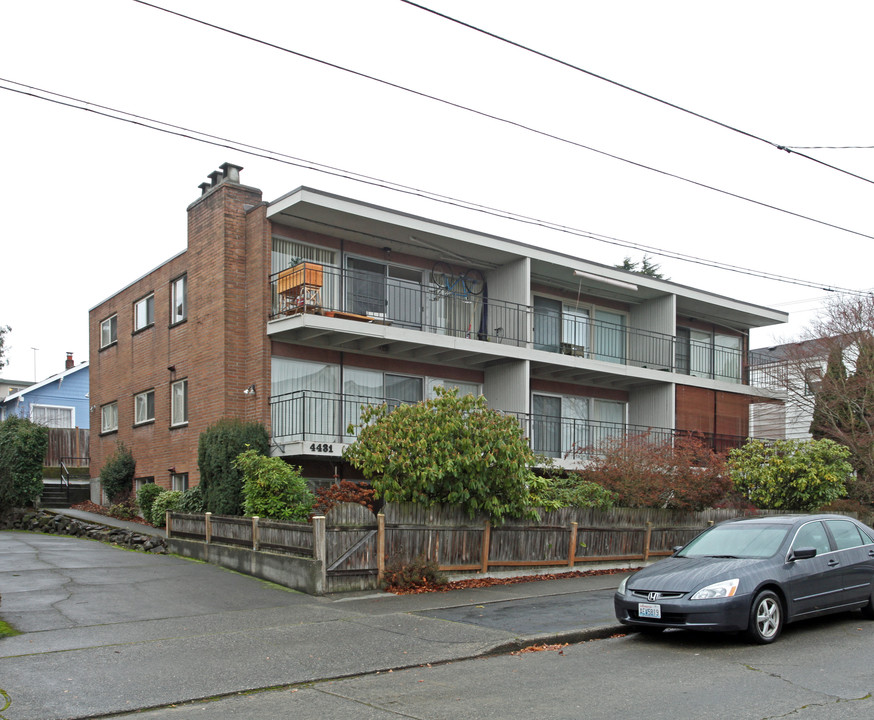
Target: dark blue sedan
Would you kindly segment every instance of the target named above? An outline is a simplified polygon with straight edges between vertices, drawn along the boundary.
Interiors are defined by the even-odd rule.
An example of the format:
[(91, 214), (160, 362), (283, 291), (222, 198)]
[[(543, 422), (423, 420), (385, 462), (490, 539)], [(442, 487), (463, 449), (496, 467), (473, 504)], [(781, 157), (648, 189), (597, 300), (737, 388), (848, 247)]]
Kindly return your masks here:
[(849, 517), (834, 515), (794, 515), (790, 516), (767, 516), (724, 522), (705, 531), (673, 555), (634, 574), (621, 583), (613, 599), (618, 621), (651, 632), (671, 628), (710, 631), (742, 631), (757, 644), (775, 642), (786, 623), (831, 613), (859, 609), (866, 618), (874, 618), (874, 530)]

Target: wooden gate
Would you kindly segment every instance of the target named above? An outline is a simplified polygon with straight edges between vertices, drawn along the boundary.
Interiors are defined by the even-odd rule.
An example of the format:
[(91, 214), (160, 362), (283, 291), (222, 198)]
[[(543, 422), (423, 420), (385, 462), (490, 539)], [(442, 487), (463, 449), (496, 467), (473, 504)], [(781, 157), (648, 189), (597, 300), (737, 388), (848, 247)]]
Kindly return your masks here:
[(350, 503), (340, 503), (326, 513), (325, 547), (326, 559), (326, 576), (325, 591), (330, 592), (372, 589), (377, 588), (378, 564), (377, 539), (377, 523), (374, 514), (364, 506)]

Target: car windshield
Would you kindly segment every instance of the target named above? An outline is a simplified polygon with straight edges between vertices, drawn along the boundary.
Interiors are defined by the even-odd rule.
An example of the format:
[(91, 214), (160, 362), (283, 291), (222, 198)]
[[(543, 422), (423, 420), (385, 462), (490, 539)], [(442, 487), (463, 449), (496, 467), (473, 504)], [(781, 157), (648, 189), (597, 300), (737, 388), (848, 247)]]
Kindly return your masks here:
[(676, 554), (680, 557), (719, 557), (742, 558), (767, 558), (775, 554), (786, 537), (791, 526), (784, 525), (742, 524), (738, 523), (716, 526), (695, 538)]

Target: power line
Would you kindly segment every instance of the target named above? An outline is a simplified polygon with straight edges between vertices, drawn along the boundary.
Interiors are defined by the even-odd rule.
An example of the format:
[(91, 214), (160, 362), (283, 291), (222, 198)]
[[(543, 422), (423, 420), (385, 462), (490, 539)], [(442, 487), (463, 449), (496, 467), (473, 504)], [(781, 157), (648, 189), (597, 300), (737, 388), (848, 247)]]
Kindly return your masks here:
[[(26, 90), (0, 85), (0, 89), (98, 115), (164, 133), (288, 165), (406, 194), (504, 219), (510, 220), (604, 243), (645, 252), (655, 255), (768, 280), (854, 295), (867, 293), (837, 286), (823, 286), (824, 284), (741, 267), (636, 243), (468, 201), (319, 163), (192, 129), (35, 87), (0, 77), (0, 82), (11, 83)], [(871, 240), (874, 236), (863, 235)]]
[(874, 149), (874, 146), (861, 146), (855, 145), (857, 146), (785, 146), (789, 149), (826, 149), (833, 150), (856, 149)]
[(825, 162), (817, 158), (795, 151), (799, 149), (819, 149), (783, 145), (663, 99), (601, 75), (569, 62), (530, 47), (472, 24), (420, 4), (411, 0), (399, 0), (406, 4), (499, 41), (563, 66), (590, 76), (697, 118), (778, 149), (816, 163), (828, 168), (874, 185), (873, 180)]
[(870, 239), (874, 239), (871, 235), (849, 229), (841, 226), (726, 190), (611, 153), (511, 120), (444, 99), (392, 82), (293, 50), (172, 10), (141, 0), (132, 1), (190, 21), (308, 60), (390, 87), (523, 130), (585, 150), (704, 189), (719, 193), (742, 201), (845, 232)]

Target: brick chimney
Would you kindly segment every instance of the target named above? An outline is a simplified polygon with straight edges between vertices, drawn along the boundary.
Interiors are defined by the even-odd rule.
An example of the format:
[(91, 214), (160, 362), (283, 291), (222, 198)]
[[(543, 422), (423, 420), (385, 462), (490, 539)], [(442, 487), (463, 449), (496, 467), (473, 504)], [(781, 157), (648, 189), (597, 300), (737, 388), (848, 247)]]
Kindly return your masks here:
[(65, 369), (68, 370), (74, 368), (73, 352), (67, 352), (66, 354)]

